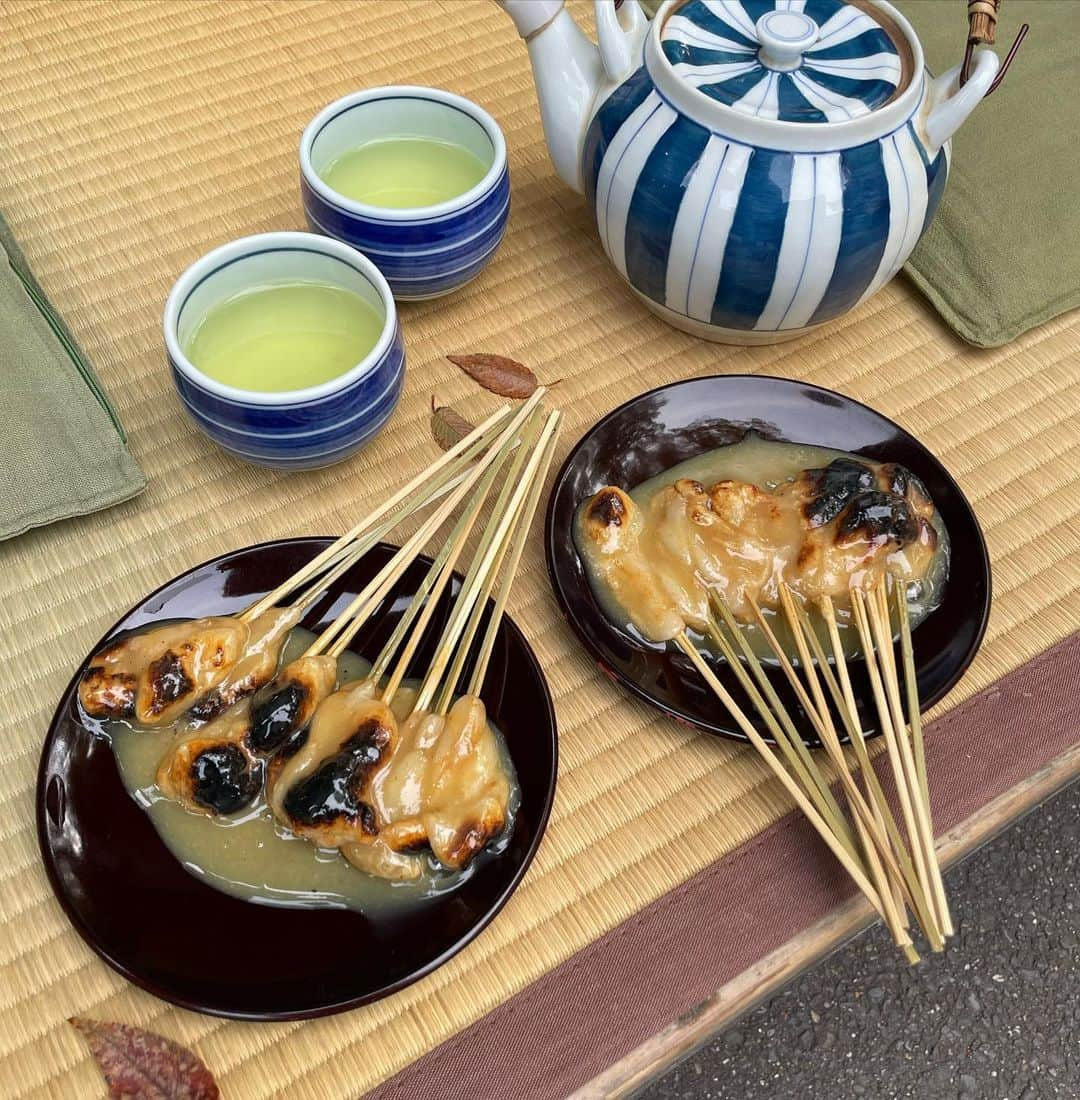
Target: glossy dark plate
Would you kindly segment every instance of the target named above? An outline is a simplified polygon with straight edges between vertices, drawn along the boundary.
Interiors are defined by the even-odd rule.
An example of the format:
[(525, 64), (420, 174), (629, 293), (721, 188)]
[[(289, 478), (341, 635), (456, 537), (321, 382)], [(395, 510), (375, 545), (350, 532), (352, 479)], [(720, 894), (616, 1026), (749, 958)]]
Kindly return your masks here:
[[(573, 630), (606, 673), (666, 713), (712, 734), (746, 740), (685, 656), (673, 647), (651, 646), (632, 637), (608, 620), (594, 597), (574, 543), (572, 526), (579, 502), (610, 484), (629, 489), (674, 465), (710, 449), (738, 441), (750, 428), (769, 438), (854, 452), (876, 460), (900, 462), (922, 478), (943, 518), (952, 543), (950, 575), (942, 605), (919, 626), (913, 637), (920, 696), (924, 710), (943, 698), (972, 661), (984, 634), (990, 604), (991, 580), (988, 555), (980, 527), (960, 488), (938, 460), (908, 432), (868, 407), (832, 391), (783, 378), (732, 375), (688, 380), (642, 394), (613, 411), (580, 439), (557, 476), (548, 507), (545, 538), (548, 567), (557, 600)], [(849, 664), (864, 730), (876, 731), (876, 715), (861, 661)], [(757, 716), (730, 669), (714, 660), (717, 673), (748, 715)], [(793, 715), (805, 717), (779, 670), (770, 678)], [(763, 723), (757, 729), (771, 741)]]
[[(554, 710), (541, 669), (519, 629), (505, 617), (482, 694), (490, 717), (503, 731), (521, 783), (522, 801), (507, 851), (485, 862), (454, 891), (408, 912), (372, 917), (353, 911), (274, 908), (227, 896), (189, 874), (161, 841), (152, 823), (123, 787), (110, 745), (80, 724), (75, 690), (84, 664), (60, 700), (43, 748), (36, 793), (40, 848), (54, 891), (80, 935), (112, 968), (153, 994), (187, 1008), (223, 1016), (263, 1020), (321, 1016), (375, 1000), (428, 974), (468, 944), (494, 917), (521, 880), (539, 845), (553, 800), (557, 768), (557, 734)], [(237, 612), (277, 585), (331, 540), (307, 538), (261, 544), (206, 562), (163, 586), (118, 621), (92, 651), (120, 633), (160, 620)], [(371, 658), (388, 636), (431, 561), (419, 558), (352, 647)], [(330, 621), (389, 557), (393, 549), (380, 543), (309, 614), (302, 624), (316, 630)], [(427, 641), (417, 655), (417, 670), (432, 657)]]

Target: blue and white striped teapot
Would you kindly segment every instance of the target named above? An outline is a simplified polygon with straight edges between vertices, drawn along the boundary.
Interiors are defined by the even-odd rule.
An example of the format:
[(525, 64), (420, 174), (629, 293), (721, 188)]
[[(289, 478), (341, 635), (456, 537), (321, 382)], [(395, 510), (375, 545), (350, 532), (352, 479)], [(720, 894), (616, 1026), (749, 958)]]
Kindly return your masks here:
[(988, 90), (1000, 61), (990, 49), (979, 50), (968, 82), (959, 88), (959, 66), (935, 79), (925, 69), (921, 45), (908, 21), (885, 0), (666, 0), (650, 24), (635, 1), (596, 0), (597, 47), (579, 30), (560, 0), (499, 0), (528, 44), (548, 147), (560, 177), (588, 198), (606, 254), (639, 298), (672, 325), (702, 337), (730, 343), (768, 343), (792, 338), (844, 314), (898, 273), (935, 213), (949, 171), (949, 139)]

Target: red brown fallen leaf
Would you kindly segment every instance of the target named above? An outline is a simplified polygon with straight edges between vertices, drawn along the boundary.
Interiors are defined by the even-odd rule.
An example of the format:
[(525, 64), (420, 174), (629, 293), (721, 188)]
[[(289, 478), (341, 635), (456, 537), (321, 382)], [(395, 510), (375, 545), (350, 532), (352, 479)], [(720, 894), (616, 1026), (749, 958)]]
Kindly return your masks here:
[(453, 408), (448, 406), (437, 406), (434, 395), (432, 398), (431, 429), (434, 440), (442, 450), (447, 451), (473, 431), (475, 426)]
[(85, 1038), (109, 1088), (109, 1096), (118, 1100), (219, 1100), (220, 1091), (209, 1069), (192, 1051), (162, 1036), (126, 1024), (73, 1017), (68, 1020)]
[(488, 390), (501, 396), (514, 399), (524, 399), (532, 395), (539, 383), (535, 374), (527, 366), (507, 357), (485, 353), (468, 355), (447, 355), (448, 359)]

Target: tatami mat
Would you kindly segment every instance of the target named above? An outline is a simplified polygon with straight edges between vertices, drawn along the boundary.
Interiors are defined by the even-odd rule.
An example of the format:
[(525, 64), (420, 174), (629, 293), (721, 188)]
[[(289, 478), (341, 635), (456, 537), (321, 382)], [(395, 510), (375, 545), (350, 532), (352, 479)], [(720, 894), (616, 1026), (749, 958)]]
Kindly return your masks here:
[[(430, 398), (494, 408), (443, 356), (481, 350), (513, 355), (560, 384), (553, 397), (568, 415), (559, 458), (596, 418), (642, 389), (708, 372), (765, 372), (806, 379), (868, 402), (919, 435), (959, 478), (987, 530), (997, 592), (986, 646), (947, 706), (985, 686), (1074, 629), (1078, 622), (1080, 324), (1066, 316), (997, 351), (972, 351), (950, 334), (909, 283), (899, 279), (847, 319), (797, 343), (745, 351), (699, 343), (664, 326), (630, 297), (604, 259), (582, 202), (558, 181), (546, 158), (526, 55), (508, 20), (487, 0), (341, 3), (280, 0), (31, 3), (0, 0), (0, 204), (50, 295), (95, 361), (151, 483), (143, 497), (109, 512), (43, 529), (0, 545), (0, 651), (5, 689), (0, 745), (0, 1095), (95, 1096), (102, 1088), (81, 1041), (63, 1021), (73, 1013), (120, 1019), (196, 1044), (231, 1098), (357, 1096), (763, 827), (787, 808), (752, 756), (659, 719), (600, 676), (565, 628), (548, 589), (537, 531), (510, 603), (541, 657), (557, 701), (562, 738), (560, 790), (546, 841), (522, 888), (488, 932), (449, 965), (390, 1000), (339, 1017), (303, 1024), (264, 1026), (218, 1021), (173, 1009), (121, 981), (82, 944), (50, 895), (35, 845), (33, 790), (38, 754), (53, 703), (88, 647), (139, 595), (199, 561), (243, 544), (295, 533), (335, 533), (437, 454), (426, 429)], [(191, 427), (172, 391), (161, 351), (160, 312), (171, 281), (190, 260), (232, 236), (302, 226), (295, 149), (304, 124), (326, 102), (357, 87), (389, 82), (429, 83), (472, 96), (494, 114), (506, 133), (513, 181), (513, 209), (506, 242), (487, 273), (455, 298), (402, 308), (410, 368), (405, 398), (388, 431), (356, 460), (323, 472), (284, 476), (229, 460)]]

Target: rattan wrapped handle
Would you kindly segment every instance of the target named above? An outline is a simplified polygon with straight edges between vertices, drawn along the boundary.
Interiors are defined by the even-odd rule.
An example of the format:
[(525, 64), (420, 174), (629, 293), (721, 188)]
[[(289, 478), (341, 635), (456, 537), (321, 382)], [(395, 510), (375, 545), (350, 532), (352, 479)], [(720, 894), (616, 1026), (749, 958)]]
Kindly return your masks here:
[(968, 41), (972, 44), (994, 44), (996, 36), (996, 31), (1000, 0), (968, 0), (968, 14), (969, 28)]

